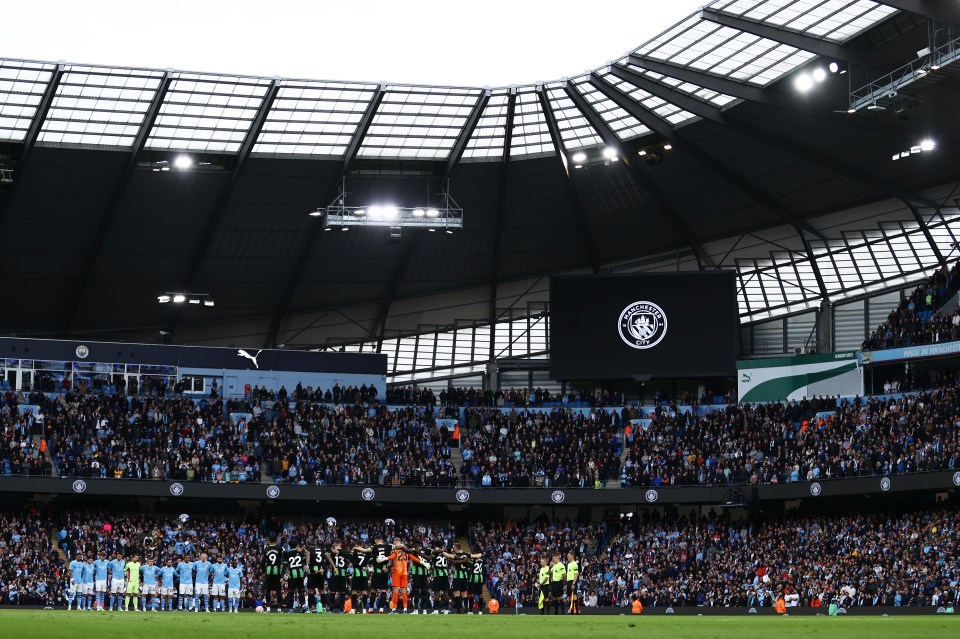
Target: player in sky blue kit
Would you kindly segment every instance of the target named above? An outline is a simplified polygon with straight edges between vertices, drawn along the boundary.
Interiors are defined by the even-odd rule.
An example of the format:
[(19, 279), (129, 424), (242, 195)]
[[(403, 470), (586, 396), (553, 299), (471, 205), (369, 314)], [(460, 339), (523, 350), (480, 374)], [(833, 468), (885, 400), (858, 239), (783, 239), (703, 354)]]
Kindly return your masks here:
[(200, 612), (200, 598), (202, 595), (205, 611), (210, 612), (209, 590), (210, 574), (213, 565), (208, 561), (206, 553), (201, 553), (199, 561), (194, 562), (195, 578), (194, 607), (196, 612)]
[(78, 610), (82, 610), (82, 586), (83, 558), (82, 553), (78, 553), (73, 561), (69, 563), (70, 579), (68, 606), (69, 611), (75, 602)]
[(243, 576), (243, 570), (238, 564), (237, 560), (233, 559), (226, 573), (228, 584), (228, 598), (229, 612), (238, 612), (241, 594), (241, 584)]
[(172, 560), (168, 558), (165, 565), (159, 569), (161, 581), (160, 593), (161, 597), (161, 606), (163, 610), (174, 610), (173, 604), (175, 592), (174, 579), (177, 572), (172, 564)]
[(213, 611), (224, 610), (224, 597), (226, 593), (226, 572), (229, 567), (221, 560), (218, 561), (212, 565), (212, 584), (211, 595), (213, 599)]
[(179, 587), (178, 610), (183, 611), (185, 603), (188, 610), (193, 608), (194, 588), (193, 575), (194, 563), (189, 560), (189, 555), (185, 555), (177, 566), (177, 570), (179, 581)]
[(110, 563), (106, 558), (105, 552), (101, 551), (98, 558), (93, 562), (94, 574), (94, 580), (96, 603), (95, 609), (103, 611), (104, 607), (107, 590), (107, 580)]
[(115, 550), (113, 559), (110, 563), (110, 571), (111, 575), (110, 588), (110, 611), (113, 611), (115, 605), (118, 610), (121, 610), (125, 591), (125, 583), (124, 579), (125, 567), (126, 562), (121, 557), (119, 552)]
[(147, 595), (150, 595), (150, 611), (157, 611), (157, 606), (158, 602), (157, 598), (158, 590), (157, 586), (158, 568), (154, 563), (151, 556), (140, 569), (142, 577), (141, 596), (141, 609), (147, 611)]
[(84, 609), (91, 610), (92, 608), (94, 585), (94, 566), (91, 558), (83, 563), (82, 580), (82, 594), (84, 601)]

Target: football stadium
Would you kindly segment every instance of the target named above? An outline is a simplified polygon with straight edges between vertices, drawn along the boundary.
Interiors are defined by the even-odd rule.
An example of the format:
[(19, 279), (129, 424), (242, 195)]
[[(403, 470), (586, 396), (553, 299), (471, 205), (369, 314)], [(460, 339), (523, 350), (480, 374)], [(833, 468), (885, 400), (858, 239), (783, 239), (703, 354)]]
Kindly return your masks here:
[[(375, 637), (583, 637), (960, 637), (960, 23), (957, 0), (721, 0), (638, 5), (602, 15), (612, 3), (368, 3), (350, 20), (333, 19), (334, 3), (172, 2), (153, 22), (139, 2), (110, 5), (139, 24), (134, 46), (82, 31), (110, 19), (99, 5), (50, 8), (50, 34), (0, 42), (0, 633), (10, 637)], [(203, 11), (243, 6), (267, 33), (275, 18), (363, 36), (364, 22), (395, 23), (396, 39), (366, 44), (389, 80), (350, 79), (352, 56), (317, 55), (300, 74), (292, 56), (204, 21)], [(402, 42), (429, 13), (437, 39), (421, 64), (404, 62)], [(529, 34), (566, 50), (584, 65), (553, 75), (553, 56), (520, 49)], [(188, 34), (207, 33), (182, 69), (158, 43), (187, 43)], [(467, 33), (492, 18), (503, 28), (477, 52)], [(576, 36), (610, 24), (610, 45)], [(493, 83), (499, 57), (518, 84)], [(203, 49), (231, 57), (219, 71)], [(613, 41), (618, 28), (630, 40), (627, 52)], [(538, 27), (525, 12), (554, 17)]]

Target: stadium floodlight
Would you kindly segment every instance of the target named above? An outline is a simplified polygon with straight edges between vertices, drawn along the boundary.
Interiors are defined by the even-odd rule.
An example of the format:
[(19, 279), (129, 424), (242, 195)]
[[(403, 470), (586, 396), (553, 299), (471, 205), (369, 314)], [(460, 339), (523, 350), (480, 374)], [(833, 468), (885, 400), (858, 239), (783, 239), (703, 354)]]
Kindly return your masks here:
[[(440, 201), (434, 200), (433, 205), (403, 206), (379, 203), (361, 207), (351, 206), (347, 203), (346, 180), (337, 196), (328, 206), (317, 209), (323, 213), (321, 221), (325, 229), (338, 228), (345, 232), (349, 227), (386, 227), (392, 229), (401, 229), (405, 227), (414, 227), (448, 229), (458, 229), (463, 227), (463, 210), (454, 200), (446, 189), (438, 195)], [(399, 233), (395, 233), (393, 237), (399, 238)]]
[(638, 151), (638, 155), (642, 157), (647, 155), (647, 151), (644, 149), (640, 149), (642, 150)]
[(805, 93), (811, 90), (814, 85), (814, 80), (808, 73), (802, 73), (796, 77), (794, 81), (795, 88), (801, 93)]
[(603, 149), (603, 157), (608, 160), (611, 160), (617, 156), (617, 150), (614, 148), (609, 146)]
[(572, 159), (576, 164), (582, 164), (587, 158), (586, 153), (579, 151), (573, 154)]
[(671, 143), (667, 143), (663, 145), (663, 149), (669, 151), (670, 149), (671, 151), (673, 147)]
[(826, 80), (827, 75), (826, 71), (822, 68), (817, 68), (812, 72), (812, 76), (813, 80), (817, 83), (821, 83)]
[(921, 151), (932, 151), (935, 147), (935, 142), (930, 139), (925, 139), (920, 142), (920, 147)]
[(316, 210), (311, 212), (308, 214), (312, 217), (319, 217), (323, 215), (325, 211), (318, 209)]
[(190, 169), (193, 165), (193, 161), (191, 157), (187, 155), (178, 155), (174, 160), (174, 167), (180, 170), (185, 170)]
[(166, 292), (157, 296), (158, 302), (162, 304), (172, 303), (177, 304), (201, 305), (209, 307), (214, 306), (214, 301), (211, 295), (204, 293), (172, 292)]
[(836, 74), (840, 69), (839, 64), (835, 61), (831, 62), (828, 67), (830, 72)]

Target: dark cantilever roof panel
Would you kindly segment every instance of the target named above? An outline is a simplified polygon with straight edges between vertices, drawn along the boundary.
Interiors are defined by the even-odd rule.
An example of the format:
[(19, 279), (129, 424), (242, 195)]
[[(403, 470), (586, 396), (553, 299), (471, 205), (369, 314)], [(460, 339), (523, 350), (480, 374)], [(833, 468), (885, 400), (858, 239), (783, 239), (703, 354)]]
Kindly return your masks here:
[[(247, 335), (249, 343), (269, 342), (268, 327), (283, 325), (286, 292), (292, 290), (286, 314), (364, 305), (363, 331), (386, 302), (447, 293), (475, 288), (487, 297), (495, 271), (500, 284), (689, 251), (692, 246), (808, 219), (879, 200), (904, 198), (960, 179), (960, 132), (955, 115), (960, 77), (949, 64), (902, 92), (912, 109), (899, 118), (895, 108), (846, 115), (849, 84), (858, 82), (863, 69), (830, 77), (805, 96), (794, 91), (793, 75), (829, 63), (815, 49), (871, 61), (873, 76), (916, 58), (917, 43), (926, 41), (925, 18), (868, 0), (718, 0), (616, 60), (566, 79), (506, 87), (433, 87), (296, 79), (0, 60), (0, 165), (14, 170), (14, 184), (0, 184), (1, 288), (15, 290), (24, 314), (0, 315), (0, 330), (59, 335), (71, 299), (78, 299), (71, 327), (80, 334), (100, 330), (141, 337), (174, 321), (175, 313), (158, 312), (156, 296), (191, 280), (193, 291), (215, 295), (215, 308), (185, 310), (175, 321), (193, 339), (203, 339), (205, 320), (223, 321), (210, 335)], [(317, 230), (320, 220), (306, 214), (329, 203), (345, 171), (348, 204), (438, 205), (442, 176), (450, 174), (450, 193), (464, 212), (463, 229), (450, 233), (405, 229), (399, 242), (387, 242), (385, 229)], [(785, 264), (768, 265), (771, 244), (725, 262), (737, 263), (743, 318), (756, 319), (816, 307), (819, 292), (806, 256), (787, 256)], [(851, 295), (881, 286), (872, 270), (859, 281), (831, 272), (822, 239), (817, 241), (828, 285)], [(930, 229), (943, 252), (960, 232), (960, 214), (951, 208)], [(864, 232), (899, 235), (899, 247), (927, 241), (911, 216), (904, 228), (864, 228)], [(891, 155), (935, 136), (938, 150), (893, 163)], [(798, 274), (807, 293), (783, 296), (771, 287)], [(825, 238), (837, 260), (853, 260), (846, 238)], [(933, 267), (933, 250), (919, 248), (912, 276)], [(193, 157), (193, 169), (160, 171), (182, 152)], [(510, 147), (505, 149), (509, 103), (515, 103)], [(87, 257), (94, 253), (85, 287), (75, 296)], [(641, 150), (665, 154), (663, 163), (647, 165)], [(606, 144), (615, 145), (618, 161), (603, 158)], [(252, 146), (249, 159), (239, 157), (245, 138)]]

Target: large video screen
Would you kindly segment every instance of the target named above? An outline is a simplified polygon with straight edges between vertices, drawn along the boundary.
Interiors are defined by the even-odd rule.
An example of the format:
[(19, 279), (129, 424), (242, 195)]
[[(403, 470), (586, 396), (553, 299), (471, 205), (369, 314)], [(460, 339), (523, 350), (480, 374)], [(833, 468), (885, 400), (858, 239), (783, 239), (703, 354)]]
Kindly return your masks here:
[(738, 349), (738, 313), (734, 271), (629, 275), (553, 277), (551, 281), (551, 324), (550, 328), (551, 376), (558, 380), (651, 377), (721, 376), (734, 374)]

